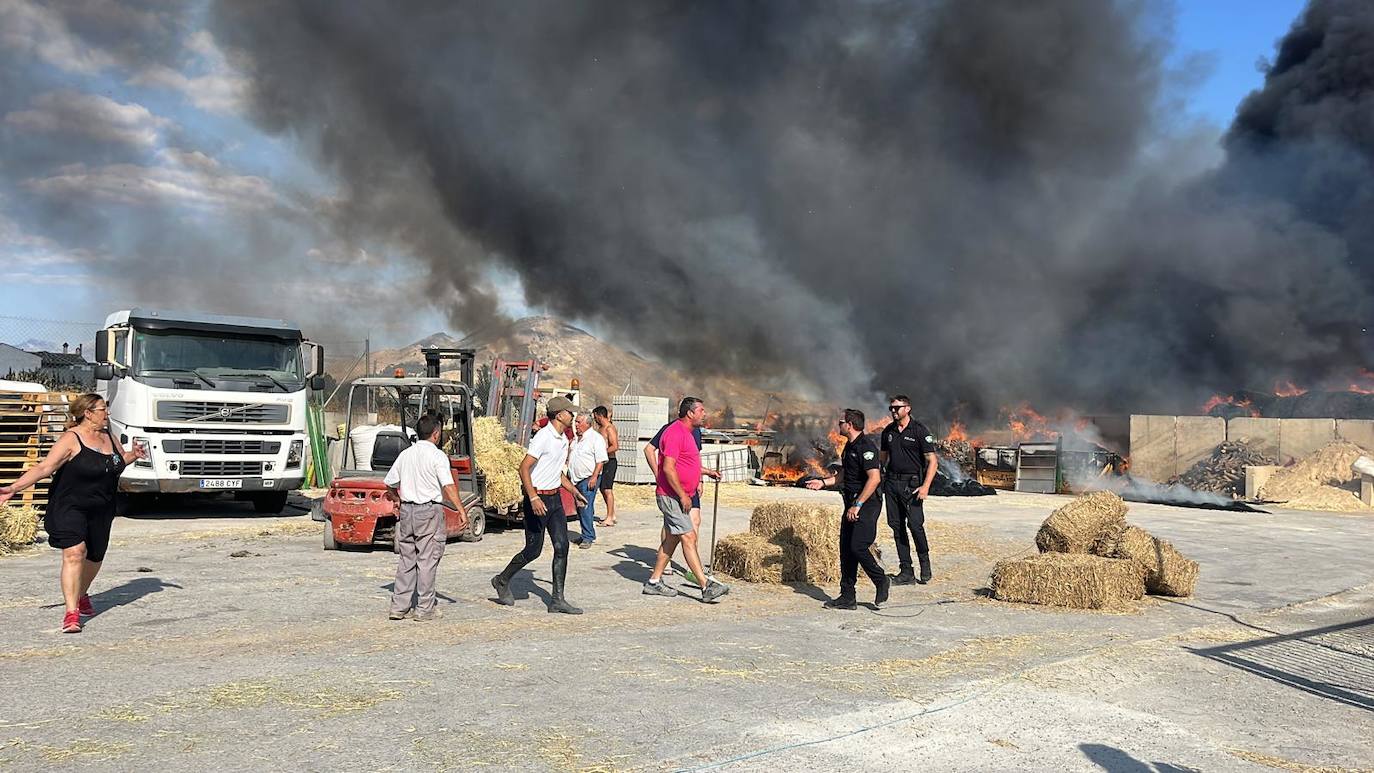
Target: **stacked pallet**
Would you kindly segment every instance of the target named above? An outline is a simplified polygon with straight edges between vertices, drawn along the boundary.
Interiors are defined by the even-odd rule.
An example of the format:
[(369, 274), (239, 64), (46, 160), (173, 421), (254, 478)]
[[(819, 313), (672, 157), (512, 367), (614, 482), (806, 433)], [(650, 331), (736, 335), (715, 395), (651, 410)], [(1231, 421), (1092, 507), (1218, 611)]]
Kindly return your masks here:
[(662, 426), (669, 421), (670, 406), (668, 398), (662, 397), (633, 395), (615, 397), (612, 401), (612, 417), (617, 429), (621, 449), (616, 454), (617, 464), (616, 483), (650, 483), (655, 481), (655, 471), (649, 468), (643, 454), (644, 448)]
[[(51, 449), (64, 430), (68, 416), (69, 395), (65, 393), (47, 392), (0, 392), (0, 481), (11, 483), (42, 460)], [(17, 507), (32, 507), (41, 513), (46, 510), (50, 480), (43, 480), (17, 494), (10, 502)]]

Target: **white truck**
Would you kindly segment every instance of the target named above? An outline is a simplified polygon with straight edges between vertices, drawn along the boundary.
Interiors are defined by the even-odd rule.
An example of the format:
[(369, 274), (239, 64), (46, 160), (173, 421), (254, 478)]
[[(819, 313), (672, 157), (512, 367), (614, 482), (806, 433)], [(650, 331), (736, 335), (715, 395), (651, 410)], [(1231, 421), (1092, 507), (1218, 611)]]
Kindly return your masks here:
[(144, 446), (149, 456), (128, 466), (118, 483), (123, 511), (138, 510), (157, 494), (229, 491), (240, 499), (251, 500), (259, 513), (281, 512), (290, 491), (302, 487), (307, 446), (307, 400), (310, 388), (322, 388), (323, 348), (304, 339), (298, 327), (287, 321), (134, 308), (111, 313), (96, 338), (96, 391), (108, 401), (110, 426), (126, 448)]

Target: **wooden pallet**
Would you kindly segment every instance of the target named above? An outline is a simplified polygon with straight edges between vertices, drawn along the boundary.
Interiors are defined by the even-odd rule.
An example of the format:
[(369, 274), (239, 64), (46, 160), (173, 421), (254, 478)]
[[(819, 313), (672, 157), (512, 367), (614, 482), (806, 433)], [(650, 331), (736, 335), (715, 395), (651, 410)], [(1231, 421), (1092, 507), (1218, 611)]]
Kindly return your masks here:
[[(0, 480), (10, 483), (43, 460), (64, 431), (68, 415), (68, 404), (76, 395), (69, 393), (38, 393), (28, 394), (0, 393)], [(48, 503), (50, 480), (45, 479), (17, 494), (11, 501), (16, 506), (32, 506), (41, 513), (45, 511)]]

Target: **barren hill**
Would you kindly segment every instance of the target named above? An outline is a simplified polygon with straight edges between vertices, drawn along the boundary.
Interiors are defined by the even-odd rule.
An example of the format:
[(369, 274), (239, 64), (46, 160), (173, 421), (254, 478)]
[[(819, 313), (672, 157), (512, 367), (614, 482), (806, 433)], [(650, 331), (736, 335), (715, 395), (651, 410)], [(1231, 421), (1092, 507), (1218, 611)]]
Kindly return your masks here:
[(809, 412), (828, 410), (791, 394), (775, 393), (770, 402), (769, 393), (744, 380), (727, 377), (708, 377), (688, 374), (603, 341), (585, 331), (550, 317), (527, 317), (510, 323), (498, 324), (474, 331), (460, 340), (439, 332), (405, 347), (374, 352), (372, 357), (374, 373), (386, 373), (399, 366), (416, 373), (423, 370), (422, 346), (475, 348), (479, 369), (486, 367), (494, 357), (516, 360), (536, 357), (550, 366), (543, 383), (568, 385), (573, 377), (579, 379), (586, 406), (609, 402), (612, 396), (624, 393), (632, 381), (634, 393), (665, 396), (675, 400), (688, 393), (703, 398), (713, 413), (728, 405), (739, 418), (759, 418), (767, 404), (770, 411)]

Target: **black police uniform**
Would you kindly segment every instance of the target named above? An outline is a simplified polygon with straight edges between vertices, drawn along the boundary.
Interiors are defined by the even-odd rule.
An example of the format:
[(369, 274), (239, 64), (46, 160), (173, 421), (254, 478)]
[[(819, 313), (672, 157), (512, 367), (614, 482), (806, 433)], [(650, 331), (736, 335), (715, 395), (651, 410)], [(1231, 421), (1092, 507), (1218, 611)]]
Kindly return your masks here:
[[(858, 569), (861, 565), (876, 587), (883, 588), (888, 581), (881, 566), (869, 550), (876, 540), (881, 504), (880, 494), (876, 491), (860, 506), (858, 520), (853, 522), (842, 516), (840, 532), (841, 600), (852, 601), (855, 597)], [(858, 438), (847, 444), (842, 455), (841, 492), (846, 510), (855, 504), (867, 481), (869, 470), (880, 469), (879, 450), (871, 438), (861, 434)]]
[(934, 437), (925, 426), (911, 419), (904, 430), (899, 430), (895, 422), (885, 428), (881, 437), (881, 451), (887, 454), (887, 466), (884, 487), (886, 497), (888, 522), (893, 531), (902, 575), (911, 576), (913, 567), (911, 551), (907, 533), (908, 528), (916, 544), (916, 551), (921, 564), (921, 577), (923, 581), (930, 579), (929, 547), (924, 527), (923, 501), (915, 494), (923, 483), (926, 470), (926, 454), (935, 452)]

